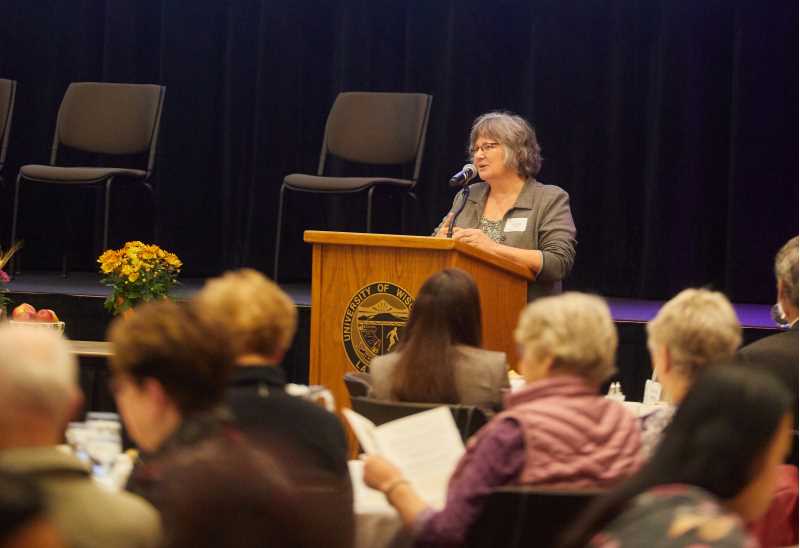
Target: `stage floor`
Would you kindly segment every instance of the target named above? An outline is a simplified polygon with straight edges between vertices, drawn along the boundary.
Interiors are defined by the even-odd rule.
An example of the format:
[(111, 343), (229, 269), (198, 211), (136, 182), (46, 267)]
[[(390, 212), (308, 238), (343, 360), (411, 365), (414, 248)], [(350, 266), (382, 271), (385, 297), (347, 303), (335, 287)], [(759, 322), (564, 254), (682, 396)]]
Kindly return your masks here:
[[(64, 279), (58, 272), (29, 272), (20, 275), (7, 285), (10, 293), (21, 294), (55, 294), (82, 297), (106, 298), (111, 291), (100, 283), (99, 274), (74, 272)], [(630, 299), (609, 297), (607, 301), (615, 322), (628, 322), (645, 323), (654, 317), (664, 301)], [(743, 328), (770, 329), (778, 329), (770, 317), (770, 305), (742, 304), (733, 304)], [(310, 284), (281, 284), (282, 289), (288, 293), (298, 307), (311, 307)], [(174, 297), (180, 300), (189, 298), (203, 286), (205, 278), (182, 278), (180, 284), (173, 292)]]

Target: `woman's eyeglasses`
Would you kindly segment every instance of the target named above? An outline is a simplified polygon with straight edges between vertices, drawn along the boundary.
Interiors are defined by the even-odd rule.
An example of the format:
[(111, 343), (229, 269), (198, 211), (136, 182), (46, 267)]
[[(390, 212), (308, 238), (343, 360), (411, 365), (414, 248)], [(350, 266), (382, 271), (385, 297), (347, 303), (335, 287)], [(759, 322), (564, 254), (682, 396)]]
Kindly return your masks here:
[(486, 153), (496, 148), (501, 145), (496, 142), (488, 142), (481, 145), (477, 145), (472, 147), (470, 151), (473, 156), (479, 151)]

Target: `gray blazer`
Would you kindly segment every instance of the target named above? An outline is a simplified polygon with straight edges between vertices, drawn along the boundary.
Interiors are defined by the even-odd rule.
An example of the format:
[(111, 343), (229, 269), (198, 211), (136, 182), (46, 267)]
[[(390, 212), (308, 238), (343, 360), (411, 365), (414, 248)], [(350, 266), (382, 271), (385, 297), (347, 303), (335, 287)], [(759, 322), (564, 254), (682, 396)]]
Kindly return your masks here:
[[(501, 389), (509, 387), (506, 353), (459, 345), (456, 346), (455, 377), (456, 388), (460, 398), (459, 403), (466, 405), (496, 405), (501, 403)], [(370, 364), (371, 389), (370, 396), (378, 399), (394, 400), (391, 393), (394, 371), (399, 356), (396, 352), (373, 358)]]
[[(559, 187), (530, 180), (522, 189), (514, 205), (504, 216), (504, 239), (501, 243), (516, 248), (541, 250), (543, 257), (543, 264), (538, 276), (528, 287), (528, 300), (561, 292), (561, 282), (570, 272), (575, 260), (576, 230), (570, 209), (568, 193)], [(470, 193), (463, 211), (458, 218), (455, 226), (463, 228), (478, 228), (490, 190), (488, 183), (480, 182), (470, 185)], [(458, 209), (461, 201), (460, 194), (455, 197), (450, 213)]]

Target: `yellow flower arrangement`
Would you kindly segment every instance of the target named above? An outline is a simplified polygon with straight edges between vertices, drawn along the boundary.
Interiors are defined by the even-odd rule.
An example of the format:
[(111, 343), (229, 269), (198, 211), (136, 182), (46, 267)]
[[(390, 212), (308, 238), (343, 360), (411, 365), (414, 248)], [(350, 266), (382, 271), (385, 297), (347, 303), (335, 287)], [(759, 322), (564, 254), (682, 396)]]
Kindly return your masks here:
[(145, 244), (139, 241), (132, 241), (125, 244), (123, 248), (116, 250), (106, 250), (98, 259), (102, 276), (101, 282), (112, 288), (112, 292), (105, 302), (105, 308), (115, 314), (121, 313), (139, 303), (167, 297), (171, 288), (177, 283), (177, 277), (182, 266), (180, 259), (173, 253), (168, 252), (152, 244)]

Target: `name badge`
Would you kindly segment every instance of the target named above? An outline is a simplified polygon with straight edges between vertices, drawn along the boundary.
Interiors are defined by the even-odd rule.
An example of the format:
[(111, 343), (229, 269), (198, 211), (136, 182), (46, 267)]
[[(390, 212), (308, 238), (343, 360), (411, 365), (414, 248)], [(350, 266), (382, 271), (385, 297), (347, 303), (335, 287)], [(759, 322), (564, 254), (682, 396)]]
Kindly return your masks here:
[(643, 400), (643, 405), (655, 405), (660, 401), (661, 397), (662, 385), (658, 382), (648, 379), (646, 382)]
[(504, 232), (525, 232), (527, 225), (527, 218), (511, 218), (507, 220), (504, 228)]

